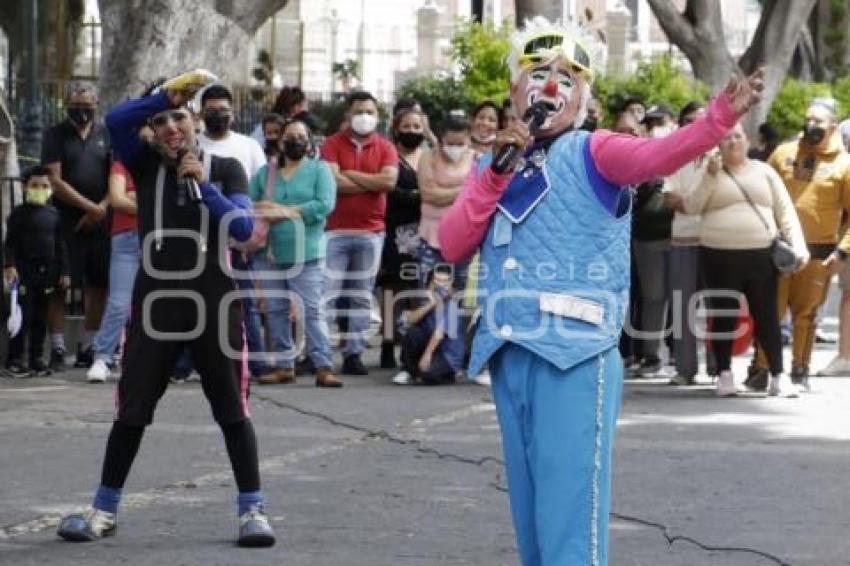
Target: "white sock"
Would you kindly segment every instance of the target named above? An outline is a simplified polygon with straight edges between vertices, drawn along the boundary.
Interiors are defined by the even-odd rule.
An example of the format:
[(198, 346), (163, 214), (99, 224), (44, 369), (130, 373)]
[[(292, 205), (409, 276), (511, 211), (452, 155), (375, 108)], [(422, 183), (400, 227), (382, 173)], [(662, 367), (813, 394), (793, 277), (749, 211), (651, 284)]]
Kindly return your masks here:
[(65, 350), (65, 340), (64, 331), (59, 333), (51, 333), (50, 335), (51, 349), (60, 349)]

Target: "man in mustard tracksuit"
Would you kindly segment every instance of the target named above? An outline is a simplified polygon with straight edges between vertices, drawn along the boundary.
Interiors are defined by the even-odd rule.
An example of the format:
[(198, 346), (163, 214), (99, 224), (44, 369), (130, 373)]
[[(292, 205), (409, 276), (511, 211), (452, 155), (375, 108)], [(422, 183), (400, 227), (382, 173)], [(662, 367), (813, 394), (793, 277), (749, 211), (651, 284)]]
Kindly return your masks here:
[[(808, 390), (808, 372), (815, 331), (815, 317), (818, 309), (826, 299), (830, 279), (850, 251), (850, 231), (839, 240), (842, 210), (850, 212), (850, 156), (846, 151), (838, 134), (834, 99), (817, 98), (811, 103), (806, 112), (802, 135), (797, 140), (780, 145), (769, 158), (769, 164), (776, 169), (786, 186), (794, 203), (812, 258), (805, 268), (780, 280), (777, 300), (780, 320), (789, 307), (792, 315), (793, 337), (792, 381)], [(760, 351), (757, 364), (760, 369), (768, 367), (764, 356)]]

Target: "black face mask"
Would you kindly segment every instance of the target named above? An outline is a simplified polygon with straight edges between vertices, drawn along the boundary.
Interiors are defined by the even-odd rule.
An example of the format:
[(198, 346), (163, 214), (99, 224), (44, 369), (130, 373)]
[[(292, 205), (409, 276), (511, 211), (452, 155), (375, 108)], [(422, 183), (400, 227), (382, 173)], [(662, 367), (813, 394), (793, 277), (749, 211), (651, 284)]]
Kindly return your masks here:
[(70, 120), (79, 126), (84, 126), (93, 121), (94, 117), (94, 109), (90, 108), (67, 108), (67, 115)]
[(822, 127), (811, 125), (803, 125), (803, 139), (806, 144), (815, 146), (820, 144), (826, 136), (826, 130)]
[(284, 154), (288, 160), (300, 161), (307, 153), (309, 145), (306, 141), (295, 139), (285, 139), (283, 147)]
[(417, 148), (424, 142), (424, 134), (420, 132), (400, 132), (395, 136), (398, 141), (404, 148), (412, 150)]
[(587, 117), (582, 125), (580, 129), (591, 132), (595, 131), (598, 127), (598, 122), (597, 118), (593, 117)]
[(213, 112), (209, 113), (205, 113), (204, 120), (206, 131), (214, 136), (219, 136), (224, 134), (229, 128), (230, 114), (226, 112)]
[(279, 143), (279, 139), (275, 138), (265, 138), (265, 153), (268, 155), (276, 155), (280, 153)]

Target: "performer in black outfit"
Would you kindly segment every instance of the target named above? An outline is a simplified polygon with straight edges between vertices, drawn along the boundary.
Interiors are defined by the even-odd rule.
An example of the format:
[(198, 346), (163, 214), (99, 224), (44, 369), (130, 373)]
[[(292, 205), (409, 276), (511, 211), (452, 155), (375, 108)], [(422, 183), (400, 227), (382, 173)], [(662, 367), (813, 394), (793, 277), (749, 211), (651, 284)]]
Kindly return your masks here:
[[(249, 374), (241, 356), (244, 345), (240, 301), (226, 298), (236, 288), (226, 263), (228, 236), (242, 242), (250, 237), (253, 227), (245, 174), (238, 160), (198, 154), (191, 116), (183, 105), (209, 78), (209, 73), (197, 71), (170, 80), (152, 95), (117, 105), (106, 118), (115, 150), (137, 184), (138, 223), (143, 259), (134, 287), (131, 318), (121, 380), (118, 385), (117, 414), (107, 445), (100, 485), (88, 514), (68, 516), (60, 524), (58, 534), (69, 541), (91, 541), (114, 533), (121, 492), (140, 443), (184, 344), (188, 345), (201, 377), (203, 391), (223, 432), (238, 489), (239, 544), (243, 546), (270, 546), (276, 542), (264, 510), (264, 497), (260, 487), (256, 439), (247, 404)], [(141, 144), (138, 134), (143, 125), (150, 124), (155, 134), (151, 145)]]

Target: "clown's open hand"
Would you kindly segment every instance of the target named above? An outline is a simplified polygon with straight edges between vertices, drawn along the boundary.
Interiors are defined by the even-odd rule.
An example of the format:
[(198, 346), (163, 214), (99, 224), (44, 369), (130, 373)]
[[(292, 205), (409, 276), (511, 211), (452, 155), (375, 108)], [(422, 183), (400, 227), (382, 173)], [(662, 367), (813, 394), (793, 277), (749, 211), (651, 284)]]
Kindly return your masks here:
[(724, 91), (726, 95), (738, 114), (742, 115), (761, 100), (761, 93), (764, 87), (764, 68), (760, 67), (748, 77), (744, 77), (739, 75), (733, 75), (730, 79)]

